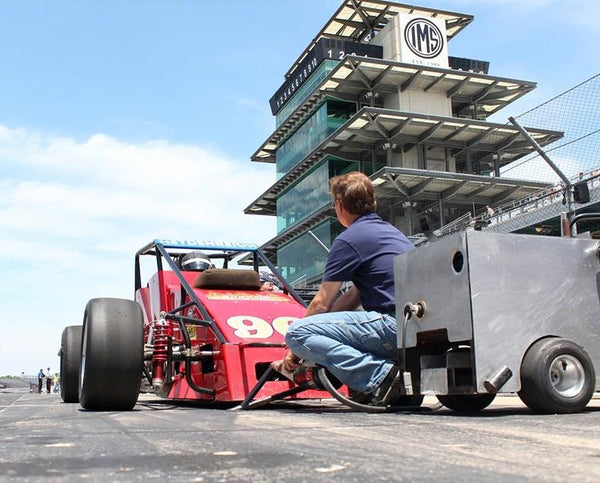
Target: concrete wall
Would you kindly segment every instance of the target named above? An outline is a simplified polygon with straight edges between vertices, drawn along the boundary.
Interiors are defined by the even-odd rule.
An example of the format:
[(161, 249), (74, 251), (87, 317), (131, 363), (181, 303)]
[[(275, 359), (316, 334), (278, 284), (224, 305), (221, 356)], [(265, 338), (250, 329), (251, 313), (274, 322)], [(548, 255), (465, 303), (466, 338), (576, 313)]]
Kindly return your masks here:
[[(445, 92), (436, 92), (433, 89), (426, 92), (418, 89), (412, 89), (410, 88), (402, 92), (399, 91), (398, 100), (398, 106), (396, 108), (402, 111), (424, 113), (432, 115), (438, 115), (447, 117), (451, 117), (452, 113), (451, 99), (446, 96)], [(389, 108), (395, 108), (391, 106)]]
[(375, 37), (373, 37), (369, 43), (382, 46), (383, 48), (383, 58), (388, 60), (401, 61), (399, 27), (400, 26), (396, 15)]

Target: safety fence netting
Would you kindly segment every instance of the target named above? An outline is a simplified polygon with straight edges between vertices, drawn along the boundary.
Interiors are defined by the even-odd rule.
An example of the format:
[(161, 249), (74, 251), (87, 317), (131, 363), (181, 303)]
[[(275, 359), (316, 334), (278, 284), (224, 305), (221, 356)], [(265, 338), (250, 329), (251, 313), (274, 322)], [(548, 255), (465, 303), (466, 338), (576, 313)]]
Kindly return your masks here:
[[(523, 198), (511, 201), (494, 207), (493, 213), (483, 212), (468, 214), (467, 219), (456, 220), (436, 231), (442, 236), (467, 226), (480, 223), (481, 230), (499, 232), (514, 232), (559, 217), (563, 214), (572, 214), (600, 201), (600, 73), (513, 119), (526, 131), (528, 127), (561, 132), (562, 137), (550, 145), (541, 147), (542, 153), (537, 150), (504, 167), (500, 172), (500, 177), (548, 183), (548, 187)], [(544, 226), (548, 234), (557, 234), (557, 227)]]

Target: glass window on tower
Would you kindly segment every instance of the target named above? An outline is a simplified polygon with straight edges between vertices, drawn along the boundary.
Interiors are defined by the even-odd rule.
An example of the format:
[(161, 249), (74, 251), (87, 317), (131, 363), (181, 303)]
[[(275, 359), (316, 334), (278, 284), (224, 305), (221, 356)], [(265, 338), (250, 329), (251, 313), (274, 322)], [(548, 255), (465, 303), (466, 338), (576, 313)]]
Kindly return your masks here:
[(276, 117), (276, 126), (279, 127), (301, 104), (305, 100), (311, 95), (316, 88), (329, 74), (338, 64), (340, 62), (336, 60), (325, 60), (298, 90), (277, 114)]
[(315, 238), (315, 235), (326, 247), (330, 247), (333, 240), (343, 229), (342, 225), (335, 219), (331, 218), (312, 229), (312, 235), (307, 232), (301, 235), (286, 245), (279, 248), (277, 254), (277, 264), (282, 274), (290, 284), (297, 286), (301, 286), (312, 279), (323, 274), (325, 267), (327, 251)]
[(317, 166), (310, 171), (299, 181), (283, 193), (277, 200), (277, 232), (280, 233), (331, 202), (331, 197), (329, 193), (329, 179), (334, 176), (357, 169), (357, 163), (327, 157)]
[(282, 145), (277, 148), (276, 155), (276, 175), (278, 180), (304, 158), (328, 137), (348, 120), (356, 111), (356, 107), (354, 103), (348, 103), (337, 101), (328, 100), (293, 133)]

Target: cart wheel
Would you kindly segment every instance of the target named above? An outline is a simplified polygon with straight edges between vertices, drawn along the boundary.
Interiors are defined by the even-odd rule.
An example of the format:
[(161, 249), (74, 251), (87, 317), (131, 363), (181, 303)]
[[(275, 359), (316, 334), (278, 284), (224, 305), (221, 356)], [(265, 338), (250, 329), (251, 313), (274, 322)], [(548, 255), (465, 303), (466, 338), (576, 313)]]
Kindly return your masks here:
[(424, 396), (420, 395), (400, 395), (393, 398), (390, 403), (391, 406), (400, 407), (419, 407), (423, 404)]
[(90, 410), (131, 410), (135, 406), (139, 393), (143, 367), (143, 316), (140, 306), (135, 302), (128, 300), (108, 298), (97, 298), (89, 301), (85, 311), (83, 328), (81, 373), (79, 391), (80, 406)]
[(523, 359), (520, 372), (521, 388), (518, 394), (521, 399), (528, 407), (537, 412), (544, 413), (571, 413), (580, 411), (584, 409), (593, 395), (595, 382), (595, 374), (592, 362), (585, 350), (576, 344), (568, 340), (559, 338), (547, 338), (538, 341), (529, 348)]
[(82, 325), (67, 326), (63, 331), (61, 339), (60, 364), (60, 391), (61, 399), (66, 403), (75, 403), (79, 402), (79, 394), (78, 389), (81, 358)]
[(474, 395), (466, 394), (457, 394), (453, 395), (438, 395), (437, 398), (441, 404), (454, 411), (465, 414), (474, 414), (486, 408), (492, 403), (495, 398), (495, 394), (478, 394)]

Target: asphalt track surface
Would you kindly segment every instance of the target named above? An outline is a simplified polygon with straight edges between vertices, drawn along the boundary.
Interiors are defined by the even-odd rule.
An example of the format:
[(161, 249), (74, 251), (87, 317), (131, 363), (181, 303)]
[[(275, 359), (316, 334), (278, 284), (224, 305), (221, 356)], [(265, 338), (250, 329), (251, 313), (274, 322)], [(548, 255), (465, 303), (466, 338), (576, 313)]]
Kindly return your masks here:
[[(346, 482), (397, 481), (490, 481), (495, 482), (556, 481), (596, 482), (600, 480), (600, 396), (596, 395), (584, 413), (565, 415), (538, 415), (523, 406), (516, 397), (498, 396), (491, 406), (476, 416), (461, 416), (446, 409), (390, 414), (370, 414), (358, 413), (331, 400), (282, 404), (244, 411), (230, 411), (223, 408), (208, 408), (190, 404), (176, 404), (143, 394), (132, 412), (92, 412), (84, 410), (77, 404), (64, 404), (58, 395), (17, 392), (0, 392), (0, 481), (45, 482), (81, 481), (134, 482), (142, 481), (267, 482), (341, 481)], [(427, 398), (424, 405), (433, 406), (435, 401)]]

